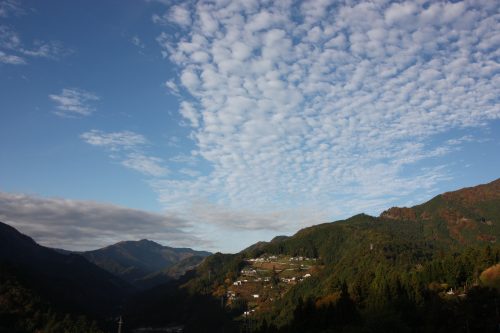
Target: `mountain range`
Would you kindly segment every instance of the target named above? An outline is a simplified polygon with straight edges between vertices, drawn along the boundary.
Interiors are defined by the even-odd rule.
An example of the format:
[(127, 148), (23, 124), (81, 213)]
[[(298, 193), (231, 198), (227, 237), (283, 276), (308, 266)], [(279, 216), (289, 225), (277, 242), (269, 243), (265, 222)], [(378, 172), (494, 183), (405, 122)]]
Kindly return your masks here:
[[(83, 314), (100, 322), (102, 327), (115, 327), (114, 318), (122, 312), (122, 306), (128, 298), (142, 288), (152, 287), (183, 275), (186, 271), (195, 267), (210, 253), (183, 248), (166, 247), (148, 240), (122, 242), (97, 250), (85, 252), (75, 252), (41, 246), (28, 236), (24, 235), (11, 226), (0, 222), (0, 332), (29, 332), (36, 328), (44, 328), (47, 332), (72, 330), (79, 326), (83, 332), (101, 332), (79, 316)], [(68, 314), (75, 314), (75, 319), (68, 319)]]
[[(360, 214), (345, 220), (321, 224), (302, 229), (292, 236), (279, 236), (268, 242), (259, 242), (236, 254), (227, 254), (169, 248), (148, 240), (121, 242), (98, 250), (79, 253), (62, 253), (39, 245), (7, 224), (0, 224), (0, 277), (9, 276), (50, 304), (100, 320), (121, 313), (130, 327), (180, 325), (188, 332), (238, 332), (242, 330), (261, 332), (327, 332), (334, 331), (365, 332), (422, 332), (471, 331), (492, 332), (496, 329), (495, 301), (500, 295), (500, 271), (495, 268), (500, 259), (500, 178), (490, 183), (441, 194), (422, 204), (411, 207), (391, 207), (377, 217)], [(5, 312), (1, 303), (5, 290), (0, 289), (0, 320)], [(307, 260), (307, 265), (299, 265), (297, 260)], [(459, 290), (460, 297), (454, 294), (453, 290)]]

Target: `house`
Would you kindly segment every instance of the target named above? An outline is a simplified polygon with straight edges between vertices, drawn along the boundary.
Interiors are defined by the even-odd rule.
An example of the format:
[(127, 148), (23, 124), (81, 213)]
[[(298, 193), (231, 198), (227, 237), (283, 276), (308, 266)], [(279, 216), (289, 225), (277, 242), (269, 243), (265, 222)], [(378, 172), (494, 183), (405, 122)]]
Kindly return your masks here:
[(304, 278), (312, 277), (310, 276), (312, 275), (308, 273), (304, 275)]
[(257, 271), (254, 269), (243, 269), (242, 271), (241, 269), (241, 274), (246, 275), (253, 275), (257, 274)]
[(232, 285), (237, 286), (241, 286), (242, 282), (242, 281), (239, 280), (232, 283), (234, 284)]
[(259, 298), (259, 294), (253, 294), (252, 297), (256, 299)]

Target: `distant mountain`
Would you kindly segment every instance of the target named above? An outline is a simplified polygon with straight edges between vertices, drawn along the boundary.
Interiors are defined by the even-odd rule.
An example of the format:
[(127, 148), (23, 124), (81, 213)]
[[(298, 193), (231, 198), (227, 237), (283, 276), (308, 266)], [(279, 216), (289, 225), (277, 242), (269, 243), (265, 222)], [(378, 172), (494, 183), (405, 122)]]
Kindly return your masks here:
[(123, 241), (101, 249), (79, 253), (88, 260), (111, 273), (141, 288), (149, 287), (160, 284), (185, 273), (187, 269), (192, 269), (211, 253), (204, 251), (196, 251), (189, 248), (176, 248), (164, 246), (149, 240), (144, 239), (139, 241)]
[[(119, 307), (123, 302), (135, 289), (126, 282), (105, 271), (91, 263), (81, 256), (74, 254), (65, 255), (37, 244), (33, 239), (19, 232), (15, 228), (0, 222), (0, 256), (1, 278), (10, 281), (15, 285), (21, 284), (23, 288), (31, 291), (56, 308), (69, 312), (90, 314), (102, 318), (107, 315), (116, 314)], [(7, 292), (3, 288), (1, 292)]]

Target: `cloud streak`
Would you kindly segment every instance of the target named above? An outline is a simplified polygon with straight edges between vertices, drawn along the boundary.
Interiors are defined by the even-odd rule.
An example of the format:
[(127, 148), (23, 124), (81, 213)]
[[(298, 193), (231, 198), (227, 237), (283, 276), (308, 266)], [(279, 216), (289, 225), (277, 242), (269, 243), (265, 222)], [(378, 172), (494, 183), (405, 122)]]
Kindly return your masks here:
[(169, 171), (165, 164), (163, 159), (149, 155), (144, 152), (145, 146), (149, 145), (149, 141), (142, 135), (131, 131), (124, 131), (107, 133), (99, 130), (91, 130), (80, 135), (80, 138), (85, 142), (91, 145), (101, 147), (112, 152), (111, 157), (120, 160), (122, 165), (128, 168), (139, 172), (146, 176), (155, 177), (161, 177), (167, 175)]
[(45, 246), (62, 248), (72, 250), (89, 250), (109, 245), (119, 241), (128, 240), (151, 239), (170, 246), (186, 246), (196, 244), (204, 244), (188, 230), (192, 227), (186, 220), (173, 216), (159, 214), (107, 204), (93, 202), (41, 197), (10, 193), (0, 192), (0, 221), (7, 223), (32, 237)]
[(104, 147), (113, 151), (116, 151), (124, 149), (132, 149), (138, 146), (144, 145), (148, 143), (147, 139), (143, 135), (130, 131), (125, 131), (108, 133), (98, 130), (92, 130), (81, 134), (80, 137), (87, 143), (94, 146)]

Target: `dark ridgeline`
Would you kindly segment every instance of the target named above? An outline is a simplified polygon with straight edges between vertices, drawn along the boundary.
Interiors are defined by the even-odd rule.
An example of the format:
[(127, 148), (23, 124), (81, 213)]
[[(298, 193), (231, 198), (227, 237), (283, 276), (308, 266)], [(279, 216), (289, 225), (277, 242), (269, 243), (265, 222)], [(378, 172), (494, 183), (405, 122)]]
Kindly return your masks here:
[[(86, 320), (77, 315), (83, 314), (100, 321), (106, 321), (108, 316), (111, 316), (119, 311), (119, 307), (135, 288), (122, 280), (92, 264), (80, 255), (73, 254), (65, 255), (37, 244), (31, 238), (20, 233), (9, 225), (0, 222), (0, 279), (1, 283), (0, 296), (3, 302), (0, 302), (0, 331), (28, 331), (45, 327), (52, 329), (58, 325), (66, 327), (83, 327), (90, 330), (91, 324), (86, 325)], [(65, 314), (75, 314), (74, 318), (65, 317)]]
[[(134, 294), (120, 310), (124, 320), (123, 331), (139, 327), (181, 327), (187, 332), (362, 332), (496, 332), (499, 316), (500, 266), (495, 266), (500, 260), (500, 179), (487, 184), (439, 195), (427, 202), (410, 208), (392, 208), (375, 217), (361, 214), (342, 221), (322, 224), (303, 229), (290, 237), (278, 237), (269, 242), (260, 242), (236, 254), (215, 254), (207, 257), (193, 270), (174, 280)], [(58, 311), (63, 306), (86, 314), (92, 318), (111, 316), (124, 295), (129, 295), (133, 288), (75, 254), (63, 255), (38, 245), (9, 226), (0, 224), (0, 257), (2, 264), (0, 296), (11, 301), (9, 308), (0, 302), (0, 323), (14, 323), (24, 315), (36, 323), (34, 313), (9, 311), (21, 303), (15, 297), (38, 299), (41, 305), (48, 302)], [(316, 258), (311, 277), (292, 285), (271, 302), (255, 301), (256, 311), (251, 313), (252, 305), (245, 300), (228, 301), (227, 292), (238, 279), (249, 258), (258, 258), (263, 255)], [(150, 257), (140, 250), (133, 260), (153, 268), (159, 257)], [(145, 246), (159, 249), (158, 244), (142, 241), (129, 243), (133, 248)], [(277, 288), (280, 283), (279, 273), (273, 268), (274, 276), (269, 283)], [(81, 326), (91, 333), (91, 323), (82, 319)], [(117, 328), (117, 319), (112, 317), (113, 325), (113, 333)], [(79, 319), (70, 317), (73, 323)], [(138, 268), (140, 264), (129, 265)]]

